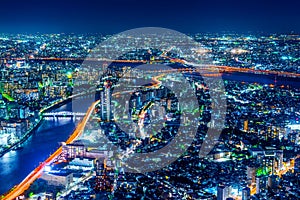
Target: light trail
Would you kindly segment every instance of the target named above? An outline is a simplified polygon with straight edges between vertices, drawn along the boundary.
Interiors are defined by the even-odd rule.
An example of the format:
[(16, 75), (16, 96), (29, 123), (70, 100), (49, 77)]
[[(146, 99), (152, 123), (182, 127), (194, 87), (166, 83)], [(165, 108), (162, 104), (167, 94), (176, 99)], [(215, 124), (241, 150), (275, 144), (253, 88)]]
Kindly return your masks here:
[[(270, 75), (275, 75), (289, 77), (300, 77), (300, 74), (288, 72), (275, 71), (269, 70), (257, 70), (246, 68), (242, 68), (226, 66), (206, 65), (201, 65), (202, 68), (197, 68), (193, 69), (189, 68), (185, 68), (169, 70), (164, 70), (160, 71), (165, 73), (177, 71), (186, 72), (202, 71), (204, 70), (210, 72), (216, 73), (223, 72), (237, 72), (250, 73)], [(28, 175), (20, 184), (15, 186), (11, 191), (4, 195), (3, 200), (12, 200), (23, 194), (30, 186), (36, 179), (40, 177), (43, 171), (44, 167), (52, 162), (58, 156), (62, 153), (62, 147), (59, 147), (50, 157), (43, 162)], [(146, 63), (149, 61), (141, 60), (113, 60), (105, 59), (83, 58), (35, 58), (31, 60), (65, 61), (81, 61), (85, 60), (94, 61), (122, 62), (127, 63)], [(66, 144), (72, 143), (81, 134), (97, 103), (99, 103), (99, 100), (92, 104), (88, 110), (86, 115), (66, 142)], [(161, 81), (157, 80), (166, 74), (163, 74), (152, 78), (154, 82), (151, 86), (147, 86), (147, 88), (155, 88), (161, 86)], [(196, 64), (187, 62), (182, 59), (171, 59), (171, 61), (185, 64), (193, 66), (199, 66)], [(251, 190), (251, 195), (255, 193), (256, 188), (254, 186), (250, 188)], [(285, 174), (289, 170), (282, 170), (280, 174), (281, 175)], [(206, 73), (203, 75), (214, 76), (210, 73)], [(16, 58), (12, 60), (23, 60), (20, 58)], [(47, 109), (39, 111), (42, 112)], [(60, 103), (59, 101), (54, 104)], [(296, 157), (299, 158), (299, 156)]]
[[(203, 65), (199, 65), (191, 62), (187, 62), (186, 60), (177, 58), (171, 58), (165, 55), (166, 53), (175, 47), (169, 47), (171, 48), (162, 53), (161, 57), (170, 59), (171, 62), (179, 63), (197, 67), (203, 67), (203, 69), (215, 71), (213, 70), (219, 70), (222, 72), (237, 72), (252, 73), (270, 75), (274, 75), (290, 77), (300, 77), (300, 74), (296, 73), (279, 71), (269, 70), (257, 70), (249, 68), (243, 68), (227, 66), (217, 65), (211, 65), (207, 64)], [(33, 60), (54, 61), (76, 61), (81, 62), (86, 60), (87, 61), (93, 61), (97, 62), (101, 61), (105, 62), (130, 63), (143, 63), (145, 64), (149, 62), (148, 60), (115, 60), (104, 58), (65, 58), (45, 57), (41, 57), (37, 58), (29, 58), (29, 60)], [(11, 60), (24, 61), (25, 61), (25, 58), (11, 58)], [(189, 69), (192, 70), (194, 69)]]
[[(23, 194), (30, 186), (34, 181), (42, 175), (44, 167), (49, 164), (52, 163), (55, 158), (59, 156), (62, 152), (62, 146), (61, 146), (51, 155), (43, 162), (30, 173), (20, 184), (16, 186), (4, 196), (3, 200), (12, 200)], [(87, 122), (94, 110), (95, 106), (95, 105), (99, 103), (99, 99), (98, 101), (94, 102), (89, 108), (85, 116), (81, 122), (79, 124), (73, 133), (68, 139), (65, 144), (69, 144), (71, 143), (78, 138), (81, 133), (82, 133)]]

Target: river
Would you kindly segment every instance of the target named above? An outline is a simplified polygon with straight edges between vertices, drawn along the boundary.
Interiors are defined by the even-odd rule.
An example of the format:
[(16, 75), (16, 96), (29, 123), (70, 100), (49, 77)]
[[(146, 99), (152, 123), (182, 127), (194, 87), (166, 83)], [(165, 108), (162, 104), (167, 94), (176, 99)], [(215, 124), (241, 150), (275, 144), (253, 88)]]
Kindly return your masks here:
[[(60, 142), (66, 141), (71, 134), (75, 128), (79, 120), (74, 120), (71, 118), (64, 118), (62, 117), (57, 120), (49, 119), (43, 119), (39, 126), (29, 138), (22, 144), (22, 148), (18, 150), (14, 150), (7, 153), (0, 158), (0, 194), (5, 193), (15, 185), (21, 182), (39, 163), (43, 161), (60, 146)], [(58, 108), (51, 110), (51, 112), (68, 111), (72, 111), (72, 107), (76, 106), (76, 112), (85, 112), (91, 103), (91, 101), (86, 99), (78, 99), (71, 102), (69, 102), (63, 105)]]
[[(40, 125), (29, 138), (27, 141), (22, 144), (23, 148), (16, 151), (10, 151), (0, 158), (0, 194), (5, 193), (15, 185), (21, 182), (39, 163), (43, 161), (60, 146), (60, 142), (66, 141), (75, 128), (78, 121), (74, 121), (69, 118), (61, 118), (58, 120), (47, 120), (43, 119)], [(225, 80), (229, 80), (251, 82), (257, 82), (263, 84), (273, 84), (275, 77), (273, 76), (249, 74), (245, 73), (226, 73), (221, 77)], [(53, 112), (62, 111), (72, 111), (72, 107), (76, 104), (76, 112), (86, 112), (87, 108), (91, 105), (92, 99), (79, 99), (65, 104), (58, 108), (52, 110)], [(290, 85), (288, 86), (299, 88), (300, 82), (299, 78), (293, 78), (277, 77), (276, 80), (278, 85)]]

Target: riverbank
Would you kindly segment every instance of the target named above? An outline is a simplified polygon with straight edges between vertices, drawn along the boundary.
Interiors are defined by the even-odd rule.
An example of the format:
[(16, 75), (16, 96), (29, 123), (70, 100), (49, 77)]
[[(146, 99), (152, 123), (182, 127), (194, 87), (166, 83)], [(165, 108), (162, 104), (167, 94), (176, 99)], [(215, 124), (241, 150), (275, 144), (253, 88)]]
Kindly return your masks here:
[[(2, 199), (14, 199), (26, 191), (34, 181), (38, 178), (39, 178), (43, 171), (45, 166), (48, 165), (53, 162), (54, 159), (61, 154), (62, 150), (62, 146), (60, 145), (58, 149), (53, 153), (44, 160), (46, 161), (41, 162), (38, 166), (34, 168), (29, 175), (28, 174), (24, 180), (19, 184), (14, 187), (9, 191), (7, 193), (3, 194)], [(76, 140), (83, 131), (87, 123), (95, 108), (95, 106), (99, 103), (99, 99), (91, 105), (86, 112), (86, 114), (76, 128), (69, 137), (65, 140), (64, 140), (66, 144), (69, 144)]]
[(27, 131), (21, 139), (13, 144), (9, 147), (0, 152), (0, 158), (10, 151), (13, 150), (15, 150), (15, 146), (16, 148), (19, 144), (20, 145), (28, 139), (33, 133), (39, 125), (42, 120), (42, 117), (40, 116), (37, 123), (35, 125), (34, 124), (32, 128)]
[(54, 109), (64, 103), (66, 103), (72, 99), (72, 96), (70, 99), (70, 97), (68, 98), (59, 100), (46, 107), (41, 109), (39, 112), (39, 117), (37, 120), (36, 124), (35, 124), (28, 130), (26, 132), (22, 138), (18, 141), (13, 144), (9, 147), (1, 151), (0, 152), (0, 158), (10, 151), (15, 150), (15, 147), (22, 144), (23, 143), (30, 137), (39, 126), (43, 118), (43, 114), (44, 112), (49, 110)]

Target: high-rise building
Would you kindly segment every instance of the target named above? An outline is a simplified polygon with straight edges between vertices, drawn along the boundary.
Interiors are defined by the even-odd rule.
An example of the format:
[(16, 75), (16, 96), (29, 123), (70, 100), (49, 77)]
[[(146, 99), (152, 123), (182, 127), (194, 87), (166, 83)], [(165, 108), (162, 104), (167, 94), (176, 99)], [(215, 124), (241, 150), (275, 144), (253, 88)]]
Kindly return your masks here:
[(226, 200), (228, 197), (229, 199), (229, 197), (231, 193), (231, 186), (225, 185), (219, 185), (217, 188), (217, 200)]
[(170, 110), (171, 110), (171, 108), (172, 104), (171, 99), (167, 99), (167, 109)]
[(277, 138), (279, 138), (279, 129), (277, 127), (273, 126), (269, 126), (266, 133), (266, 140)]
[(247, 187), (243, 189), (242, 192), (242, 200), (250, 200), (250, 189), (251, 188)]
[(243, 129), (246, 133), (248, 130), (248, 120), (244, 120), (244, 124)]
[(217, 200), (226, 200), (227, 196), (227, 190), (226, 186), (222, 185), (220, 186), (218, 186), (217, 189)]
[(111, 106), (111, 89), (112, 83), (108, 80), (106, 80), (105, 79), (103, 88), (100, 93), (101, 95), (101, 119), (104, 121), (110, 121), (112, 119)]
[(267, 176), (258, 176), (260, 177), (256, 177), (256, 194), (258, 194), (266, 190), (267, 188)]
[(271, 189), (276, 189), (278, 184), (278, 179), (280, 178), (276, 175), (272, 175), (268, 177), (268, 187)]
[(256, 168), (257, 167), (251, 166), (247, 166), (247, 180), (248, 180), (250, 184), (255, 182)]
[(275, 154), (276, 166), (276, 170), (281, 170), (283, 167), (283, 152), (282, 150), (278, 150), (278, 152), (277, 150)]
[(297, 177), (300, 173), (300, 159), (299, 158), (295, 160), (294, 168), (294, 172), (296, 175)]

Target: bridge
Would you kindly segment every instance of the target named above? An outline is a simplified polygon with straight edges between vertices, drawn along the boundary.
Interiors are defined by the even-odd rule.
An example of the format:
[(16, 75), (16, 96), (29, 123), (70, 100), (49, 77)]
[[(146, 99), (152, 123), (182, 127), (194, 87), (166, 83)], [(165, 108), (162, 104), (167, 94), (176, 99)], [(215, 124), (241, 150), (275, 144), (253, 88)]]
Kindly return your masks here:
[(86, 115), (86, 113), (76, 112), (66, 111), (62, 111), (60, 112), (46, 112), (42, 114), (44, 118), (45, 117), (54, 117), (52, 118), (61, 117), (78, 117), (76, 116), (82, 117)]
[[(183, 59), (176, 58), (172, 58), (166, 55), (167, 52), (171, 51), (174, 47), (170, 47), (170, 48), (164, 51), (160, 56), (163, 58), (170, 59), (171, 64), (172, 63), (179, 63), (189, 65), (197, 68), (195, 69), (181, 69), (181, 71), (198, 71), (203, 72), (202, 70), (214, 71), (217, 70), (221, 72), (234, 72), (253, 73), (257, 74), (274, 75), (286, 77), (290, 77), (299, 78), (300, 74), (295, 72), (276, 71), (272, 70), (266, 70), (258, 69), (258, 70), (250, 68), (244, 68), (228, 66), (218, 65), (214, 65), (204, 64), (200, 65), (195, 63), (189, 62)], [(37, 57), (35, 58), (29, 58), (29, 60), (44, 61), (79, 61), (77, 62), (89, 61), (94, 62), (92, 61), (98, 62), (100, 61), (105, 62), (128, 63), (141, 63), (146, 64), (150, 61), (146, 60), (120, 60), (114, 59), (116, 60), (105, 58), (71, 58), (43, 57)], [(17, 58), (11, 58), (11, 60), (22, 61), (26, 60), (25, 58), (19, 57)], [(210, 74), (207, 76), (218, 76), (216, 75), (210, 75)]]
[[(1, 197), (0, 196), (1, 200), (11, 200), (15, 199), (20, 195), (24, 193), (36, 179), (40, 177), (43, 172), (45, 166), (51, 164), (62, 152), (62, 146), (61, 146), (43, 162), (32, 171), (22, 182), (14, 187), (9, 191)], [(72, 143), (74, 141), (80, 136), (83, 131), (85, 126), (86, 126), (88, 120), (91, 116), (95, 108), (95, 106), (99, 103), (99, 99), (98, 101), (94, 102), (89, 108), (82, 121), (80, 122), (75, 130), (65, 143), (68, 144)]]

